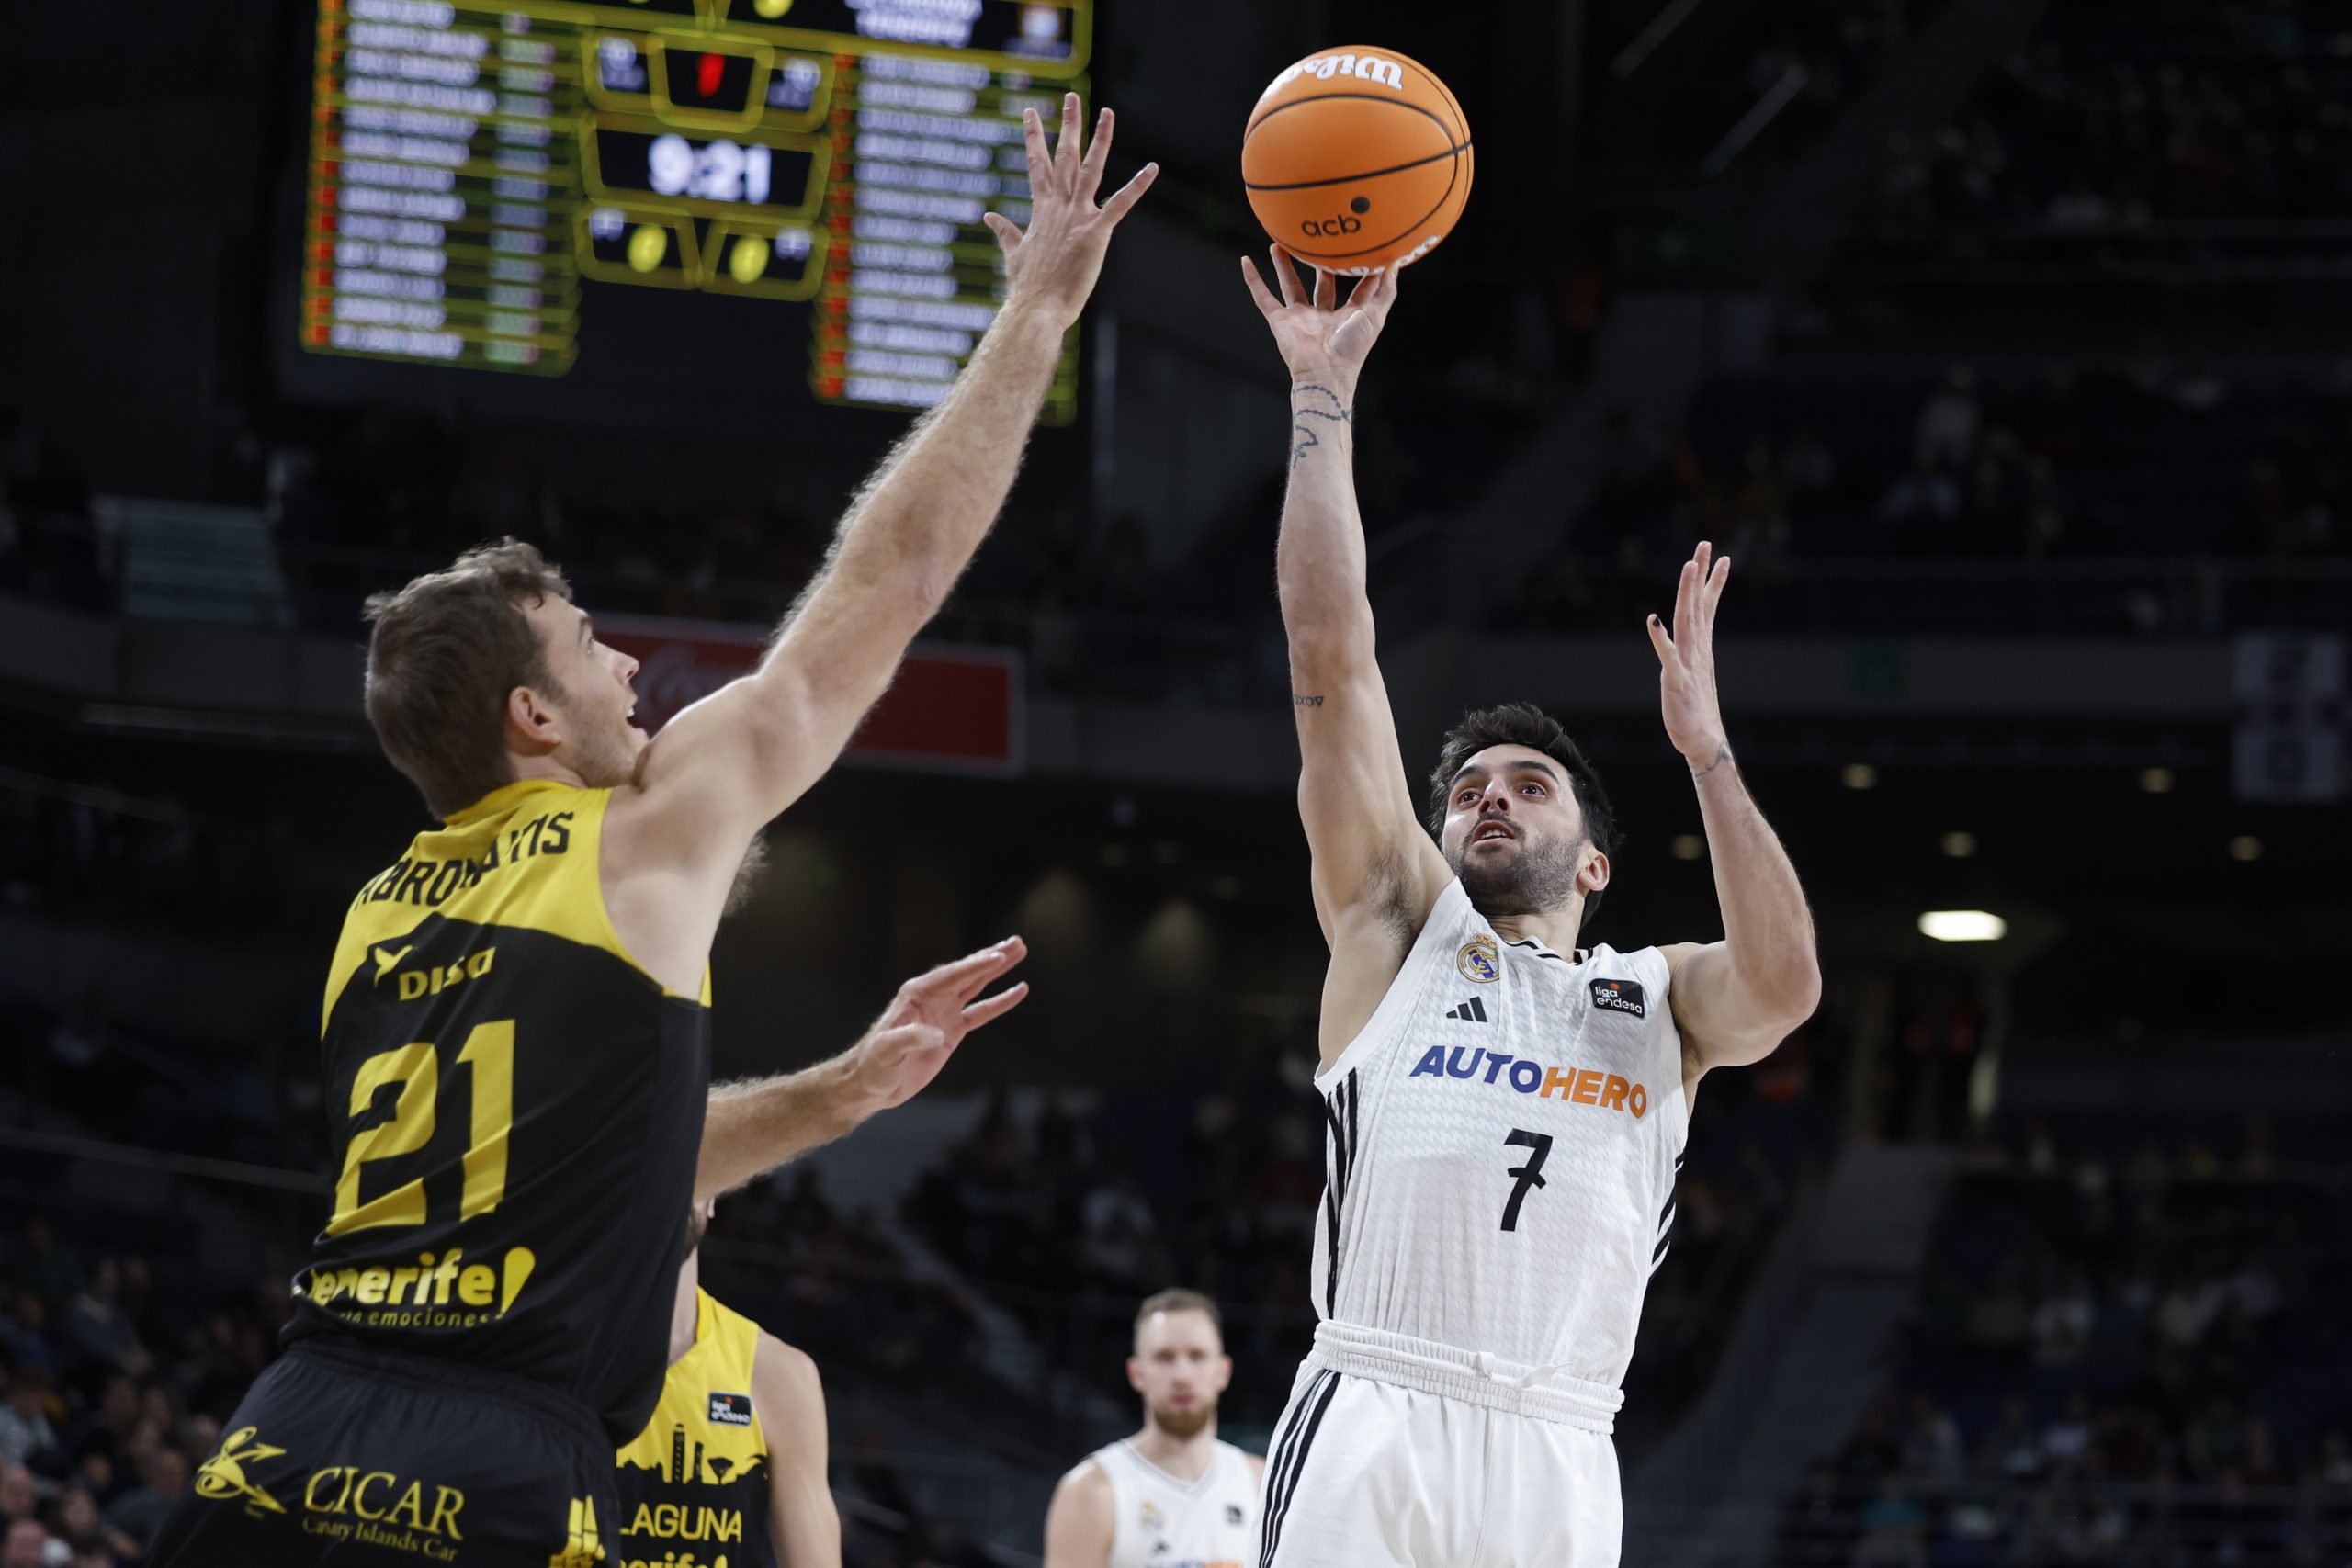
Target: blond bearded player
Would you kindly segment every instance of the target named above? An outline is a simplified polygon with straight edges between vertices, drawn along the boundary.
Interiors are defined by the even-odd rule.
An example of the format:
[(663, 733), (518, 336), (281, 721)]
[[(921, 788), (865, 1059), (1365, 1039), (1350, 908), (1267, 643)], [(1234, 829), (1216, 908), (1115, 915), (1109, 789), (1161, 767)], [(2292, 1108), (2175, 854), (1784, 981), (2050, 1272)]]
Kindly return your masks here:
[(1210, 1298), (1192, 1291), (1170, 1290), (1148, 1299), (1138, 1310), (1127, 1376), (1143, 1401), (1145, 1423), (1138, 1434), (1099, 1450), (1060, 1481), (1046, 1515), (1044, 1568), (1240, 1568), (1254, 1556), (1259, 1491), (1265, 1461), (1216, 1437), (1218, 1398), (1229, 1384), (1233, 1364), (1223, 1349), (1220, 1315)]
[[(606, 1561), (616, 1526), (614, 1451), (642, 1430), (661, 1392), (689, 1203), (771, 1164), (778, 1140), (738, 1098), (708, 1103), (708, 952), (740, 865), (757, 834), (829, 769), (983, 538), (1007, 494), (1069, 332), (1095, 285), (1113, 230), (1152, 181), (1151, 168), (1098, 206), (1112, 128), (1106, 112), (1081, 159), (1080, 104), (1067, 96), (1055, 151), (1036, 113), (1024, 115), (1030, 226), (988, 215), (1005, 256), (1006, 299), (942, 404), (919, 419), (849, 507), (831, 550), (755, 671), (682, 712), (652, 742), (631, 724), (633, 662), (600, 642), (560, 575), (526, 545), (503, 543), (371, 601), (366, 708), (385, 751), (442, 821), (352, 900), (327, 983), (322, 1033), (334, 1207), (296, 1288), (287, 1353), (250, 1391), (200, 1483), (164, 1524), (149, 1558), (161, 1565), (319, 1562), (580, 1565)], [(939, 1049), (970, 1025), (975, 992), (907, 1023)], [(985, 954), (981, 985), (1019, 960), (1018, 942)], [(1012, 1006), (1019, 987), (978, 1008)]]
[(1291, 471), (1276, 556), (1303, 765), (1297, 797), (1311, 852), (1311, 895), (1330, 953), (1319, 1019), (1320, 1089), (1328, 1111), (1327, 1184), (1312, 1266), (1317, 1332), (1272, 1446), (1259, 1560), (1263, 1568), (1307, 1564), (1608, 1568), (1619, 1562), (1623, 1510), (1611, 1432), (1648, 1277), (1668, 1248), (1690, 1100), (1707, 1070), (1761, 1059), (1816, 1006), (1820, 983), (1810, 917), (1794, 871), (1744, 786), (1716, 703), (1712, 629), (1730, 566), (1702, 545), (1682, 571), (1670, 630), (1650, 617), (1667, 735), (1689, 764), (1712, 855), (1724, 940), (1621, 952), (1577, 945), (1581, 925), (1611, 880), (1613, 820), (1594, 770), (1555, 720), (1523, 705), (1472, 713), (1445, 739), (1418, 818), (1378, 662), (1351, 468), (1356, 378), (1397, 294), (1395, 271), (1359, 282), (1343, 308), (1329, 273), (1306, 297), (1289, 256), (1277, 249), (1278, 299), (1247, 260), (1242, 270), (1292, 377)]

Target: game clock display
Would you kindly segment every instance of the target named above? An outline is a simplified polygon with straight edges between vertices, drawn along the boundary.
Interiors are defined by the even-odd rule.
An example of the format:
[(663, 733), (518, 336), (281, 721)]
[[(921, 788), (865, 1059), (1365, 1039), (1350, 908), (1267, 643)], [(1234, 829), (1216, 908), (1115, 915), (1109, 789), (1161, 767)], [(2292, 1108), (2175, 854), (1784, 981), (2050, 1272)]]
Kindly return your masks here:
[[(1053, 118), (1063, 90), (1080, 90), (1091, 44), (1091, 0), (320, 0), (298, 342), (311, 353), (560, 376), (594, 348), (594, 299), (607, 286), (737, 296), (800, 305), (808, 320), (809, 388), (825, 401), (917, 409), (938, 401), (1002, 302), (1001, 253), (980, 218), (990, 209), (1024, 222), (1028, 197), (1020, 117), (1032, 107)], [(1074, 331), (1045, 417), (1066, 423), (1076, 409)]]

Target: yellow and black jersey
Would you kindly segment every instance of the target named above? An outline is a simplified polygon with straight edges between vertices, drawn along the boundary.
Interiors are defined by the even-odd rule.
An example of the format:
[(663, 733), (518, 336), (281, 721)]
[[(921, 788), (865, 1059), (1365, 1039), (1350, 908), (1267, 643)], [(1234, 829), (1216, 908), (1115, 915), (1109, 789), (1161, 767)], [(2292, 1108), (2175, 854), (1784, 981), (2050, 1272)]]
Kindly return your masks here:
[(295, 1287), (295, 1314), (285, 1337), (344, 1336), (376, 1348), (483, 1365), (557, 1389), (594, 1411), (616, 1445), (641, 1428), (658, 1396), (708, 1089), (708, 997), (669, 993), (628, 953), (607, 917), (599, 877), (600, 837), (610, 792), (528, 780), (503, 787), (414, 840), (408, 853), (361, 889), (347, 915), (326, 987), (322, 1037), (334, 1185), (333, 1213)]
[(696, 1339), (689, 1351), (670, 1368), (653, 1415), (642, 1432), (617, 1454), (620, 1531), (617, 1568), (775, 1568), (769, 1518), (771, 1506), (769, 1442), (752, 1399), (753, 1364), (762, 1334), (758, 1325), (697, 1290)]

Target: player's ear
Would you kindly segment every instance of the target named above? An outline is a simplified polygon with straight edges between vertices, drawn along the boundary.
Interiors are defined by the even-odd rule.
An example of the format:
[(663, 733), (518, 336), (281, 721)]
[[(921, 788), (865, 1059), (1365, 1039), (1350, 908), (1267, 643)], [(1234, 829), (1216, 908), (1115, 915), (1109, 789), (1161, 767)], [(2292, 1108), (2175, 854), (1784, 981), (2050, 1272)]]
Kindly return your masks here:
[(1579, 869), (1577, 879), (1577, 887), (1588, 896), (1601, 891), (1609, 885), (1611, 874), (1611, 863), (1606, 854), (1594, 850)]
[(1141, 1371), (1141, 1363), (1138, 1358), (1130, 1355), (1125, 1363), (1126, 1375), (1131, 1387), (1140, 1393), (1142, 1384)]
[(543, 753), (553, 750), (562, 741), (561, 724), (553, 706), (542, 694), (527, 686), (516, 686), (508, 693), (504, 717), (510, 739), (527, 752)]

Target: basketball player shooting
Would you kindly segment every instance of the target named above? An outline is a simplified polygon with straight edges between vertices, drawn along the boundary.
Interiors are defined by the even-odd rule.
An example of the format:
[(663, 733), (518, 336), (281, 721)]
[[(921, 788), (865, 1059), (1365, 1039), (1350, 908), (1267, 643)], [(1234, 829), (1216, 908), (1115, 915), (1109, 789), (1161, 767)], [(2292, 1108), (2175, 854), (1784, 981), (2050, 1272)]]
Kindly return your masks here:
[[(758, 1106), (797, 1097), (740, 1095), (717, 1118), (732, 1168), (697, 1176), (708, 1103), (709, 948), (745, 855), (761, 829), (828, 771), (980, 543), (1007, 495), (1067, 333), (1094, 288), (1113, 231), (1153, 181), (1153, 166), (1097, 205), (1113, 134), (1107, 111), (1081, 158), (1080, 100), (1069, 95), (1054, 151), (1036, 112), (1024, 116), (1030, 224), (987, 216), (1005, 256), (1006, 300), (948, 396), (912, 427), (851, 504), (824, 562), (753, 672), (684, 710), (653, 741), (632, 724), (634, 662), (600, 641), (561, 575), (529, 546), (506, 540), (371, 601), (365, 705), (384, 750), (441, 821), (352, 899), (325, 987), (322, 1041), (334, 1188), (333, 1211), (295, 1284), (287, 1354), (259, 1379), (148, 1554), (158, 1566), (412, 1562), (573, 1568), (608, 1561), (616, 1526), (615, 1450), (642, 1431), (661, 1393), (690, 1200), (750, 1175), (779, 1140), (761, 1134)], [(1019, 987), (985, 1004), (966, 993), (911, 1021), (919, 1051), (942, 1051)], [(978, 965), (1001, 975), (1020, 954), (1009, 942)]]
[(1136, 1434), (1099, 1450), (1061, 1479), (1046, 1513), (1044, 1568), (1239, 1568), (1253, 1550), (1257, 1503), (1265, 1461), (1217, 1437), (1217, 1407), (1233, 1371), (1221, 1337), (1221, 1315), (1212, 1299), (1195, 1291), (1169, 1289), (1146, 1300), (1138, 1310), (1126, 1375), (1144, 1404), (1144, 1426)]
[(1278, 297), (1246, 259), (1244, 278), (1292, 375), (1290, 473), (1278, 547), (1278, 589), (1290, 649), (1313, 899), (1330, 954), (1319, 1016), (1320, 1089), (1328, 1111), (1327, 1187), (1311, 1268), (1318, 1329), (1271, 1448), (1261, 1568), (1310, 1564), (1603, 1568), (1619, 1562), (1623, 1509), (1611, 1434), (1648, 1277), (1667, 1250), (1691, 1102), (1705, 1072), (1760, 1060), (1817, 1005), (1820, 985), (1811, 919), (1794, 870), (1744, 785), (1716, 702), (1713, 626), (1731, 566), (1703, 544), (1682, 568), (1670, 626), (1650, 616), (1667, 735), (1690, 768), (1714, 870), (1724, 939), (1622, 952), (1577, 941), (1611, 879), (1613, 818), (1595, 771), (1556, 721), (1526, 705), (1472, 712), (1447, 736), (1430, 778), (1426, 821), (1417, 820), (1375, 649), (1351, 464), (1356, 380), (1397, 296), (1395, 269), (1361, 281), (1342, 306), (1327, 271), (1309, 295), (1277, 246)]

